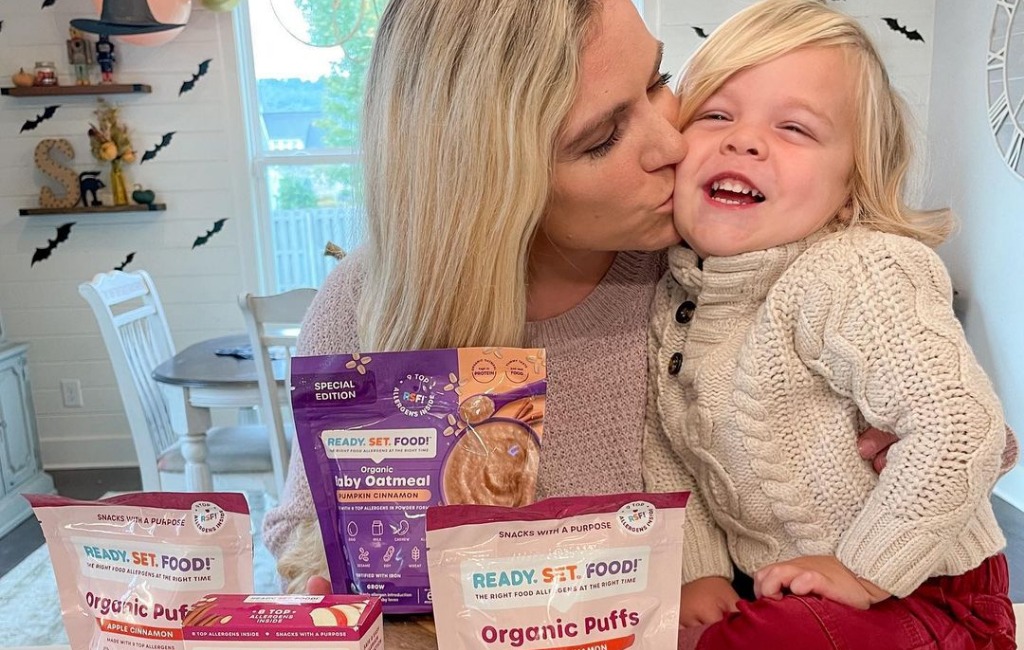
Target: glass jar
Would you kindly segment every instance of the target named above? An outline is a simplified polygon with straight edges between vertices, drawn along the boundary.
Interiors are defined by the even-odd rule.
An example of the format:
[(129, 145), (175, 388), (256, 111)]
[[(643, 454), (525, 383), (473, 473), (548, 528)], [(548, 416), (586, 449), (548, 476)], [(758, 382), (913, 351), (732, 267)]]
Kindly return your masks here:
[(53, 86), (58, 85), (57, 72), (53, 62), (45, 61), (41, 61), (35, 63), (35, 85), (40, 86)]

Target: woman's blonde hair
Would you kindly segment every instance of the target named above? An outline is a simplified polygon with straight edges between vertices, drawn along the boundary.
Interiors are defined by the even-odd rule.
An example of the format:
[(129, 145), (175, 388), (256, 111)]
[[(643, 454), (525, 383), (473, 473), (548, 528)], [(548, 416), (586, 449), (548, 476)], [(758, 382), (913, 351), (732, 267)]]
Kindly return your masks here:
[(581, 52), (598, 0), (392, 0), (382, 16), (367, 77), (363, 131), (368, 267), (358, 311), (360, 343), (365, 350), (385, 350), (521, 344), (525, 326), (528, 251), (549, 199), (556, 140), (577, 92)]
[(905, 184), (913, 154), (904, 101), (891, 85), (885, 66), (870, 39), (855, 19), (816, 0), (763, 0), (741, 11), (717, 28), (689, 60), (678, 90), (682, 97), (680, 124), (685, 127), (693, 118), (700, 106), (734, 74), (804, 47), (844, 47), (855, 64), (856, 97), (858, 104), (853, 175), (850, 181), (850, 202), (842, 220), (852, 226), (858, 224), (881, 231), (912, 237), (932, 246), (942, 243), (952, 228), (952, 218), (948, 210), (923, 211), (911, 209), (905, 202)]

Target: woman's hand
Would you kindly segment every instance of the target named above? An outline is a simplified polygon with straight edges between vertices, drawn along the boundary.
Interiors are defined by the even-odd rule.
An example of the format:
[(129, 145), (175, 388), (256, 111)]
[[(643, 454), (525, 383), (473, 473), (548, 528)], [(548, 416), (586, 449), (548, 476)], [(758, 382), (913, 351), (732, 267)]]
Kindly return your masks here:
[[(890, 433), (871, 427), (860, 434), (857, 443), (859, 454), (865, 460), (871, 461), (875, 471), (880, 474), (886, 465), (888, 451), (890, 446), (898, 440), (896, 436)], [(1006, 441), (1002, 457), (1000, 475), (1004, 475), (1016, 466), (1019, 453), (1019, 442), (1014, 431), (1007, 424), (1006, 429)]]
[(875, 472), (880, 474), (886, 465), (888, 448), (899, 439), (893, 434), (871, 427), (860, 434), (857, 442), (858, 452), (863, 459), (871, 462)]
[(312, 595), (331, 595), (331, 585), (329, 581), (321, 576), (312, 576), (307, 580), (306, 593)]
[(736, 605), (740, 598), (729, 581), (722, 577), (704, 577), (682, 585), (680, 596), (680, 625), (685, 628), (700, 626), (716, 622), (723, 618), (725, 614), (738, 611)]
[(795, 595), (806, 595), (813, 594), (863, 610), (878, 602), (887, 599), (891, 595), (872, 583), (857, 576), (833, 556), (805, 556), (767, 566), (754, 573), (754, 593), (760, 598), (782, 599), (784, 589)]

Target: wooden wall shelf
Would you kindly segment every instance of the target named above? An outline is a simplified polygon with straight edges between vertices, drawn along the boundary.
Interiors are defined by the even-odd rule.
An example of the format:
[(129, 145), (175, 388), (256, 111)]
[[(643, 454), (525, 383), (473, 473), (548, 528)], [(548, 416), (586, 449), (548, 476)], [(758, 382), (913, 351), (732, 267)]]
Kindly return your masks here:
[(153, 203), (148, 205), (140, 204), (133, 204), (121, 206), (107, 206), (60, 208), (25, 208), (19, 209), (19, 215), (25, 217), (64, 214), (72, 215), (77, 214), (94, 214), (138, 212), (166, 211), (166, 203)]
[(85, 86), (75, 85), (51, 86), (12, 87), (0, 87), (0, 95), (16, 97), (37, 97), (60, 96), (120, 94), (152, 93), (152, 87), (147, 84), (97, 84)]

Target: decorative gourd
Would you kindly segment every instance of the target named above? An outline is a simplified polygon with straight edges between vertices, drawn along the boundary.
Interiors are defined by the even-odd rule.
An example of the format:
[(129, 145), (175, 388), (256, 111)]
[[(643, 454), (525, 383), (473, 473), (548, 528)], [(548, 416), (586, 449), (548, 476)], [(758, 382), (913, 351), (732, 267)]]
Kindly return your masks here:
[(16, 87), (29, 87), (34, 85), (35, 77), (32, 73), (27, 72), (22, 68), (10, 78)]
[(134, 190), (132, 194), (132, 199), (138, 204), (148, 205), (154, 202), (155, 198), (155, 193), (151, 190), (146, 190), (141, 187), (141, 185), (134, 185)]

